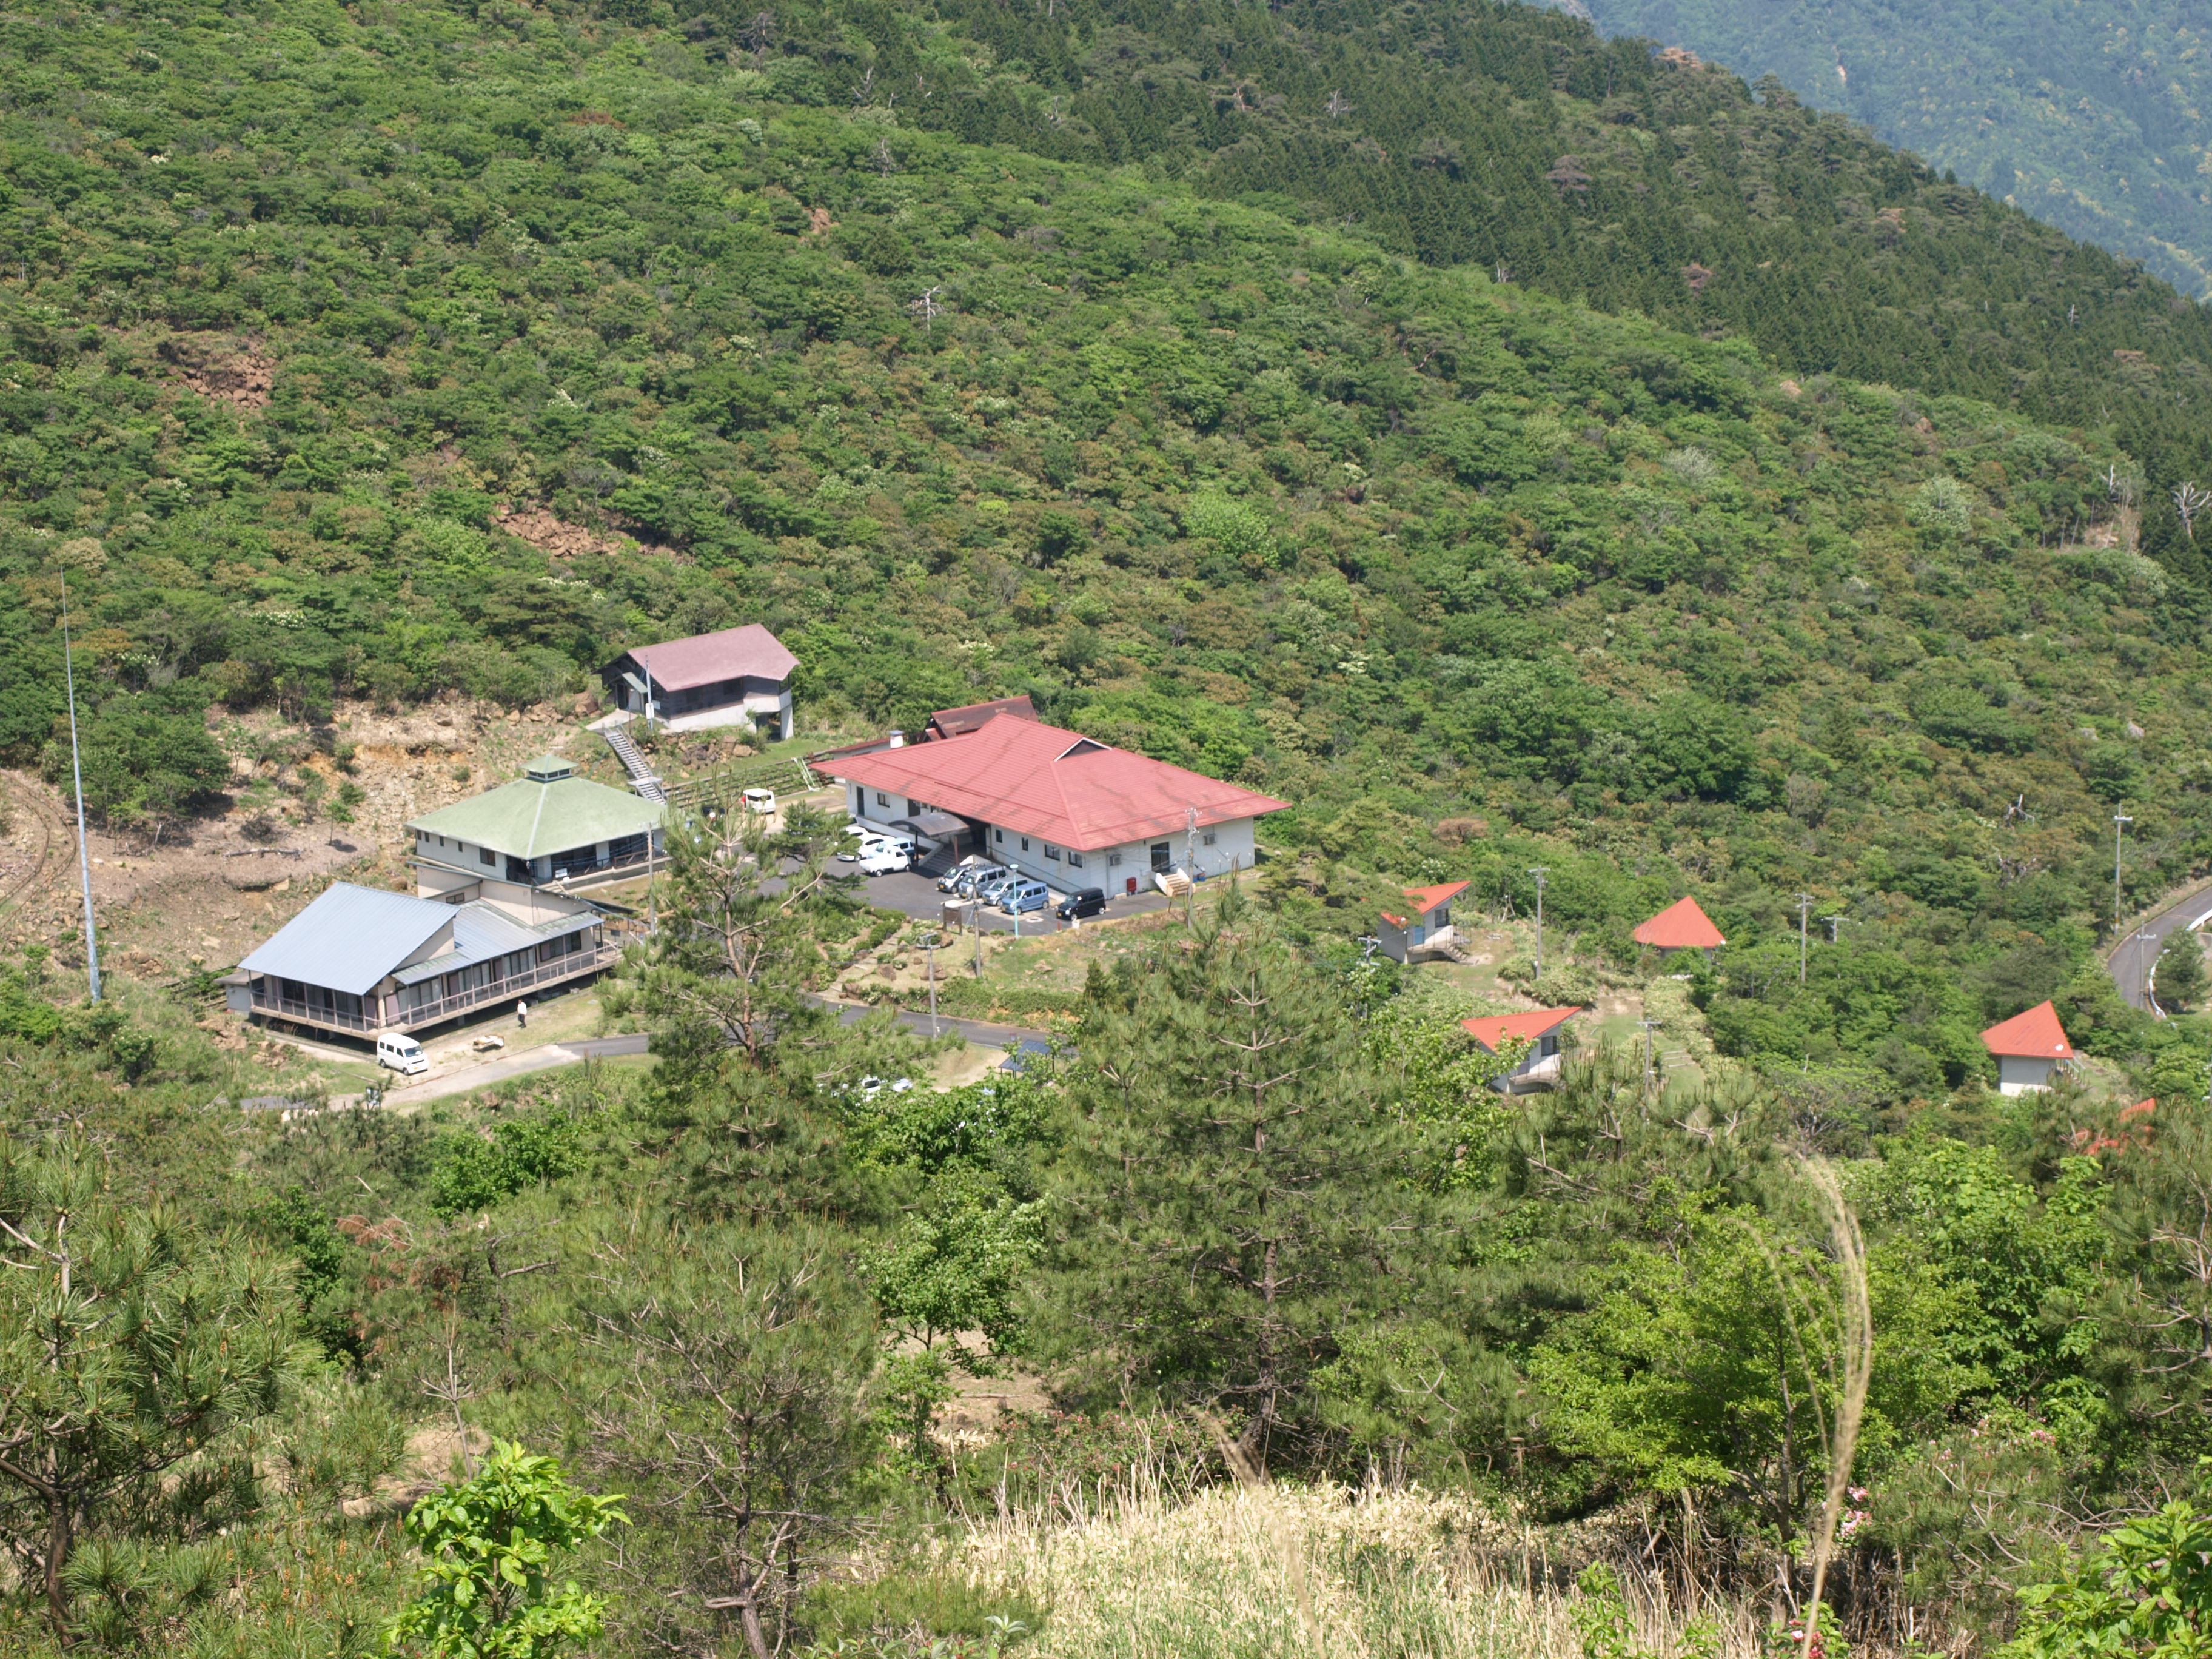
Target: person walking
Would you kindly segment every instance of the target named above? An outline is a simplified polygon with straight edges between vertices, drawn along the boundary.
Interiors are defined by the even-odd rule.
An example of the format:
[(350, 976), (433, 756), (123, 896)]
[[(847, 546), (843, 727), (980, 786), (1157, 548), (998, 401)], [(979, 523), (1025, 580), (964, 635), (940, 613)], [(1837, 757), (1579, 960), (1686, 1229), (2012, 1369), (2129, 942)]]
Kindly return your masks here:
[(514, 1009), (519, 1029), (526, 1029), (527, 1022), (528, 1006), (526, 1000), (519, 1000)]

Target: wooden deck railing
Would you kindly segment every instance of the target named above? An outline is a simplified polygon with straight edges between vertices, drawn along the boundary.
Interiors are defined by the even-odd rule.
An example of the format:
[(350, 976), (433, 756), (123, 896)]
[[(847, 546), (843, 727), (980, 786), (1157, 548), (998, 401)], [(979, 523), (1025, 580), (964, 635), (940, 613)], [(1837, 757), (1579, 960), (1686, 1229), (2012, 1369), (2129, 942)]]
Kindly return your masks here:
[(331, 1029), (365, 1033), (390, 1030), (402, 1030), (434, 1024), (490, 1004), (516, 997), (535, 987), (556, 982), (611, 965), (621, 955), (620, 945), (604, 942), (598, 947), (573, 952), (484, 986), (404, 1010), (389, 1025), (363, 1014), (348, 1014), (327, 1006), (264, 993), (265, 979), (254, 988), (253, 1011)]

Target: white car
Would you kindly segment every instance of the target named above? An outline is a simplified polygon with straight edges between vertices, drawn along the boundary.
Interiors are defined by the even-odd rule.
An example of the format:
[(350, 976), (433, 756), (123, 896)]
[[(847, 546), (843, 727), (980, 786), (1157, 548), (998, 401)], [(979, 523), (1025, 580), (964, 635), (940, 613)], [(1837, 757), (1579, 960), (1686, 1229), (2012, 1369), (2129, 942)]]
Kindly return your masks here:
[(773, 790), (763, 787), (752, 787), (743, 790), (742, 799), (744, 808), (749, 811), (760, 814), (774, 814), (776, 810), (776, 799)]
[(872, 875), (889, 873), (908, 869), (915, 848), (912, 842), (884, 840), (864, 846), (858, 855), (859, 868), (863, 874)]
[(376, 1061), (379, 1068), (388, 1068), (406, 1075), (417, 1074), (429, 1070), (429, 1062), (421, 1045), (411, 1036), (398, 1034), (386, 1034), (378, 1036), (376, 1046)]

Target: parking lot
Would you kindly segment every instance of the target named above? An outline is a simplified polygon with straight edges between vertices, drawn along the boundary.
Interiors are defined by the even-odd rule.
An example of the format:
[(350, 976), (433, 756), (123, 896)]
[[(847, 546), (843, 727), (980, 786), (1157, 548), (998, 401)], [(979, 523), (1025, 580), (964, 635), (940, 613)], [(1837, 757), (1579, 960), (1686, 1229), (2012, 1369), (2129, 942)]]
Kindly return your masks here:
[[(899, 910), (919, 919), (935, 920), (941, 915), (941, 907), (955, 896), (939, 893), (933, 878), (906, 871), (863, 878), (870, 902), (884, 908)], [(1104, 915), (1089, 919), (1094, 922), (1160, 910), (1172, 903), (1166, 895), (1147, 889), (1134, 896), (1109, 893)], [(1071, 925), (1054, 918), (1050, 909), (1029, 912), (1019, 918), (1018, 933), (1032, 937), (1060, 930)], [(987, 933), (1016, 933), (1016, 919), (988, 905), (981, 909), (981, 926)], [(963, 903), (963, 926), (975, 927), (979, 908), (971, 900)], [(1051, 892), (1051, 906), (1056, 906), (1066, 896), (1065, 890), (1055, 888)]]

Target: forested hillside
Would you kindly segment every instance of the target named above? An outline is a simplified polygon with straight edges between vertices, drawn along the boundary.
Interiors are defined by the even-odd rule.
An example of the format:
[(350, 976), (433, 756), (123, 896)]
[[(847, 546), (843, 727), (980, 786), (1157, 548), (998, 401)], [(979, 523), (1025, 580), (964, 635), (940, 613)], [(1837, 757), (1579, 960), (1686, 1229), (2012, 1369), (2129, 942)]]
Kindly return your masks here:
[(2206, 16), (2201, 6), (2033, 6), (1963, 10), (1869, 4), (1750, 8), (1687, 0), (1607, 0), (1588, 11), (1606, 33), (1653, 37), (1717, 60), (1748, 78), (1774, 75), (1814, 105), (1863, 120), (1882, 138), (2076, 236), (2132, 257), (2193, 296), (2205, 294), (2212, 252), (2212, 197), (2208, 197), (2204, 125)]
[[(1288, 5), (1076, 3), (1017, 8), (950, 0), (936, 9), (952, 32), (888, 11), (785, 9), (763, 40), (748, 7), (709, 8), (685, 27), (716, 47), (731, 41), (806, 100), (842, 103), (872, 73), (906, 119), (1058, 157), (1143, 161), (1209, 194), (1249, 195), (1323, 222), (1348, 216), (1397, 249), (1432, 263), (1466, 262), (1610, 311), (1633, 309), (1694, 332), (1746, 334), (1788, 371), (1832, 371), (1899, 387), (1989, 398), (2062, 426), (2112, 426), (2147, 469), (2149, 550), (2199, 577), (2194, 542), (2172, 517), (2166, 492), (2212, 470), (2203, 416), (2212, 336), (2199, 309), (2129, 260), (2076, 243), (1875, 142), (1848, 120), (1817, 114), (1778, 82), (1753, 95), (1727, 70), (1653, 54), (1649, 42), (1601, 40), (1582, 22), (1513, 4)], [(2054, 25), (2043, 37), (2057, 52), (2067, 32)]]
[[(1435, 842), (1426, 826), (1473, 811), (1581, 848), (1551, 903), (1602, 946), (1688, 883), (1752, 945), (1802, 886), (1854, 921), (1818, 996), (1753, 972), (1735, 989), (1788, 1007), (1732, 1026), (1744, 1052), (1884, 1061), (1905, 1092), (1978, 1069), (1979, 1025), (2069, 981), (2109, 901), (2109, 813), (2124, 800), (2136, 817), (2127, 884), (2154, 890), (2203, 857), (2207, 791), (2190, 734), (2204, 698), (2193, 580), (2127, 547), (2131, 457), (2092, 430), (2052, 433), (1987, 405), (1779, 374), (1741, 336), (1707, 342), (1557, 303), (1477, 269), (1428, 270), (1370, 235), (907, 126), (899, 104), (830, 100), (814, 59), (532, 13), (494, 28), (434, 8), (356, 15), (291, 6), (127, 24), (11, 16), (14, 278), (7, 296), (4, 742), (33, 758), (59, 714), (58, 609), (66, 574), (85, 630), (94, 806), (151, 824), (175, 817), (224, 772), (198, 726), (209, 705), (270, 703), (312, 720), (336, 694), (545, 698), (632, 640), (759, 617), (799, 652), (803, 708), (911, 725), (930, 708), (1021, 689), (1096, 734), (1261, 785), (1299, 805), (1277, 834), (1316, 854), (1302, 890), (1327, 896), (1329, 860), (1390, 875), (1451, 870), (1527, 902), (1522, 845)], [(544, 508), (594, 533), (515, 537)]]
[[(0, 1653), (851, 1656), (1512, 1655), (1514, 1659), (1833, 1652), (2183, 1652), (2207, 1620), (2204, 1024), (2128, 1009), (2094, 953), (2115, 902), (2132, 912), (2212, 857), (2203, 567), (2163, 493), (2195, 464), (2203, 323), (2179, 295), (1792, 105), (1533, 10), (734, 9), (240, 3), (1, 15), (0, 759), (68, 777), (60, 625), (67, 595), (92, 814), (115, 837), (187, 837), (222, 800), (245, 713), (342, 763), (341, 702), (550, 703), (628, 643), (759, 619), (797, 652), (806, 732), (912, 726), (935, 707), (1027, 691), (1054, 720), (1283, 796), (1261, 862), (1095, 958), (1057, 1053), (928, 1087), (958, 1055), (816, 1000), (900, 927), (837, 870), (845, 829), (805, 809), (684, 830), (601, 1006), (653, 1047), (472, 1095), (339, 1110), (192, 1000), (213, 974), (79, 1002), (71, 938), (13, 933), (0, 993)], [(1724, 1056), (1662, 1090), (1645, 1048), (1586, 1043), (1549, 1095), (1503, 1097), (1452, 980), (1364, 961), (1355, 942), (1397, 884), (1468, 880), (1464, 914), (1528, 913), (1540, 868), (1558, 997), (1631, 970)], [(2002, 1097), (1978, 1030), (2054, 995), (2090, 1080)], [(1719, 963), (1638, 961), (1632, 926), (1692, 893), (1726, 928)], [(294, 829), (348, 808), (278, 766), (256, 786)]]

